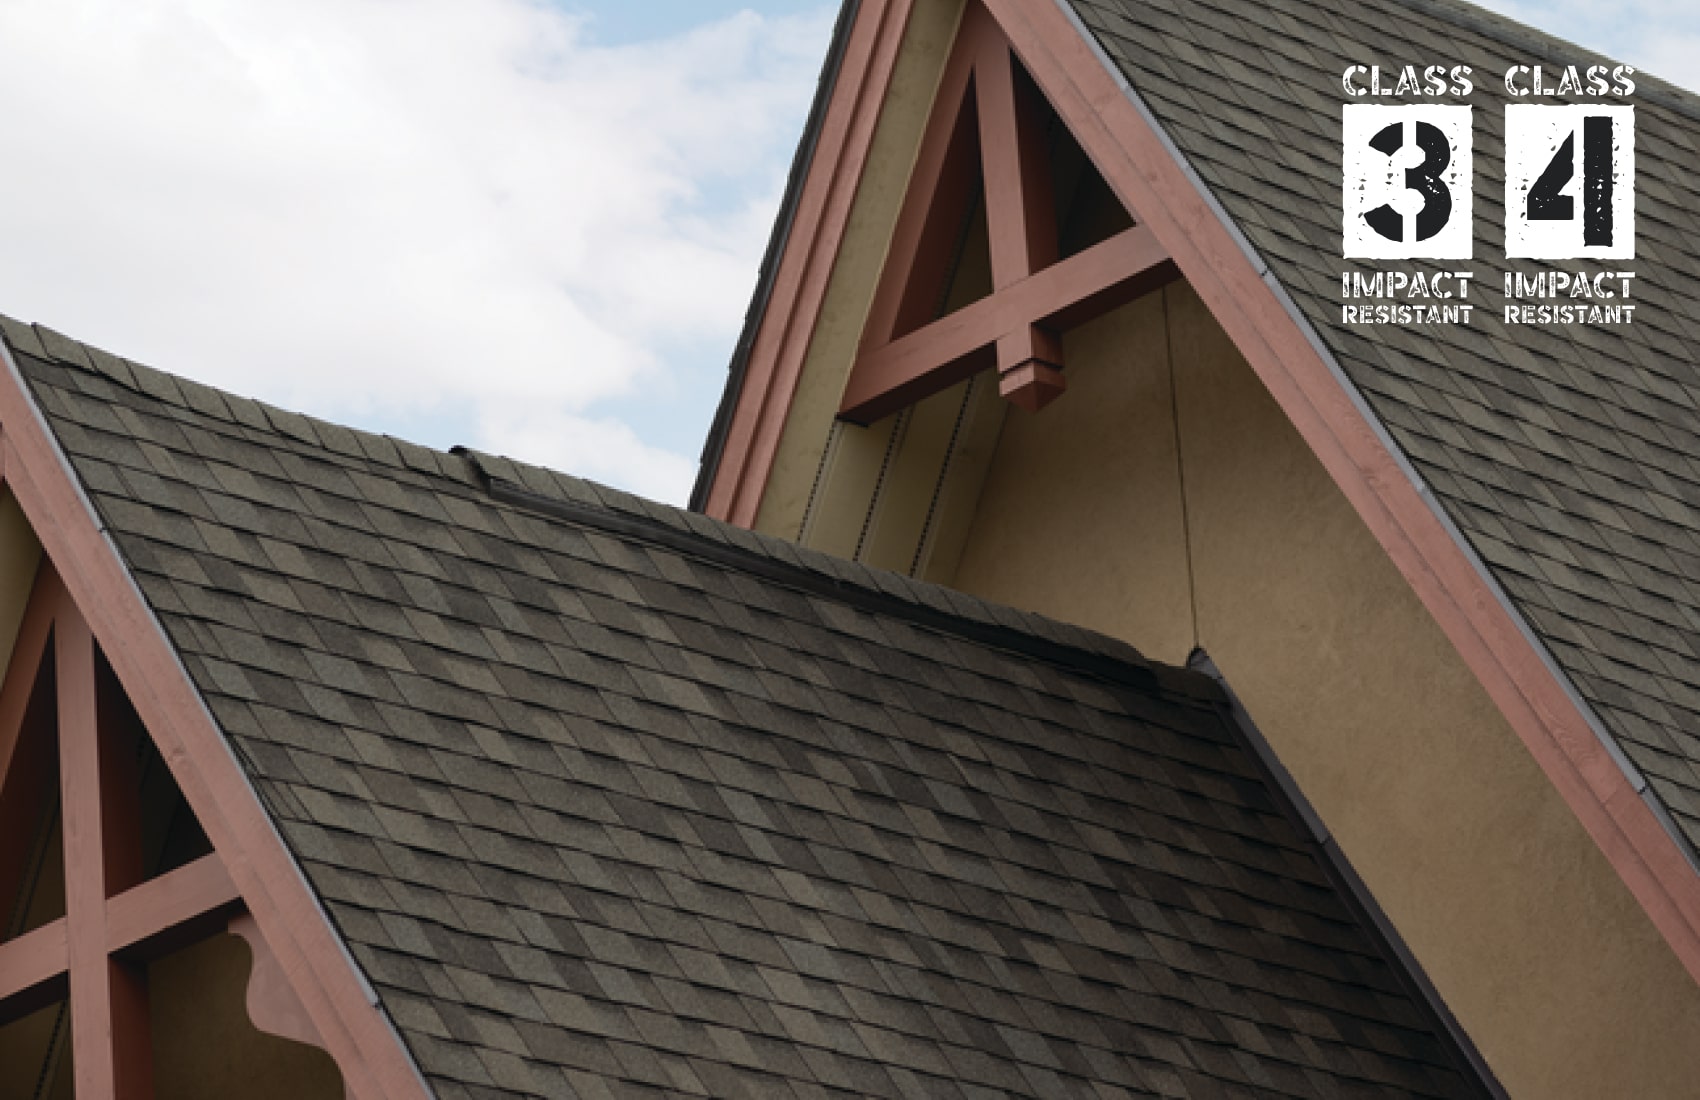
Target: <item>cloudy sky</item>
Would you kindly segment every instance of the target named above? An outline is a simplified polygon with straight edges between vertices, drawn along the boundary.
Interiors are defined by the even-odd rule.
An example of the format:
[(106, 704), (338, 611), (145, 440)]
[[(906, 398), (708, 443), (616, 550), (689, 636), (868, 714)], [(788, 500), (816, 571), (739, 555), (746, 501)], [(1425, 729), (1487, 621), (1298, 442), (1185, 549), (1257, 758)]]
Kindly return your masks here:
[[(528, 458), (678, 503), (685, 498), (824, 50), (836, 2), (799, 0), (0, 0), (0, 312), (45, 323), (122, 355), (294, 408), (443, 447), (464, 443)], [(1700, 83), (1700, 5), (1693, 0), (1561, 1), (1489, 0), (1492, 6), (1691, 86)]]

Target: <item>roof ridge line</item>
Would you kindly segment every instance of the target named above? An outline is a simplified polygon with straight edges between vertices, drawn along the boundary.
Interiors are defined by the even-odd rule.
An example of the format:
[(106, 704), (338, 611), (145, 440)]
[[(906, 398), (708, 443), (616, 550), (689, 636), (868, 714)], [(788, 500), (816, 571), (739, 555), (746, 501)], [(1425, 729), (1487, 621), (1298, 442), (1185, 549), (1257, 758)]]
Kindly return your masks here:
[[(326, 438), (344, 432), (358, 443), (370, 441), (389, 445), (396, 452), (393, 465), (417, 473), (426, 472), (454, 478), (451, 465), (443, 460), (452, 454), (405, 438), (341, 423), (315, 414), (297, 411), (111, 353), (42, 324), (22, 321), (0, 313), (0, 337), (12, 351), (76, 370), (88, 371), (129, 392), (185, 408), (237, 428), (255, 428), (238, 413), (242, 409), (253, 409), (271, 431), (329, 454), (350, 457), (349, 448), (332, 445)], [(190, 399), (194, 395), (211, 395), (224, 410), (219, 414)], [(361, 446), (359, 458), (392, 464), (373, 455), (376, 448)], [(164, 380), (165, 386), (152, 388), (140, 381), (143, 376)], [(175, 397), (161, 394), (166, 387), (175, 391)]]
[[(836, 557), (675, 508), (635, 509), (607, 498), (598, 504), (555, 495), (498, 472), (504, 464), (523, 476), (523, 463), (458, 447), (453, 452), (468, 460), (492, 500), (554, 519), (662, 547), (777, 584), (976, 643), (1039, 660), (1108, 682), (1185, 696), (1207, 702), (1219, 702), (1220, 688), (1212, 679), (1197, 672), (1152, 661), (1129, 644), (1091, 630), (984, 601), (949, 588)], [(613, 491), (640, 505), (651, 502)]]

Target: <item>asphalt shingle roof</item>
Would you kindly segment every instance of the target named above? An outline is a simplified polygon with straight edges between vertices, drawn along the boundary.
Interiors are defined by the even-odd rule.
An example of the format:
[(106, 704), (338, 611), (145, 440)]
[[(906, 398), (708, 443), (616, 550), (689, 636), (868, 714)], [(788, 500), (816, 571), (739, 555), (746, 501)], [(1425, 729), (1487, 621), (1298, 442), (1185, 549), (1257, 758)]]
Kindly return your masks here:
[(6, 322), (3, 333), (32, 393), (140, 587), (334, 921), (439, 1097), (764, 1097), (1477, 1096), (1452, 1047), (1326, 872), (1205, 676), (1153, 666), (1121, 644), (542, 471), (484, 455), (440, 453), (271, 408), (122, 361), (44, 331)]
[[(1288, 292), (1470, 543), (1693, 845), (1700, 846), (1700, 320), (1700, 183), (1700, 98), (1636, 73), (1637, 256), (1633, 261), (1549, 262), (1559, 270), (1633, 271), (1634, 325), (1542, 327), (1502, 323), (1503, 271), (1531, 273), (1548, 264), (1503, 259), (1503, 74), (1512, 64), (1589, 65), (1599, 56), (1468, 5), (1421, 0), (1069, 0), (1070, 4)], [(1463, 327), (1344, 324), (1339, 293), (1341, 271), (1414, 267), (1341, 259), (1341, 74), (1349, 64), (1470, 64), (1474, 70), (1475, 246), (1472, 323)]]

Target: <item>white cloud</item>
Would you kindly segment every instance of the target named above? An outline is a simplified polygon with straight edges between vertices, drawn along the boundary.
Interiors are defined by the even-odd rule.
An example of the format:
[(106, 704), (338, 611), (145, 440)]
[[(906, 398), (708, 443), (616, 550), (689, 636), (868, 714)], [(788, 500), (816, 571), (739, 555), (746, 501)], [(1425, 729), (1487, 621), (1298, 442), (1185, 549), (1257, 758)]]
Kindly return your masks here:
[(675, 500), (683, 497), (698, 440), (651, 440), (594, 413), (595, 402), (668, 386), (669, 352), (713, 342), (728, 348), (741, 320), (777, 197), (775, 187), (810, 95), (827, 33), (826, 18), (765, 20), (747, 13), (673, 39), (612, 49), (594, 48), (570, 15), (528, 0), (307, 0), (259, 4), (228, 0), (12, 0), (0, 4), (0, 124), (7, 164), (0, 181), (0, 311), (47, 323), (119, 353), (239, 391), (354, 423), (462, 425), (476, 438), (445, 439), (541, 460)]

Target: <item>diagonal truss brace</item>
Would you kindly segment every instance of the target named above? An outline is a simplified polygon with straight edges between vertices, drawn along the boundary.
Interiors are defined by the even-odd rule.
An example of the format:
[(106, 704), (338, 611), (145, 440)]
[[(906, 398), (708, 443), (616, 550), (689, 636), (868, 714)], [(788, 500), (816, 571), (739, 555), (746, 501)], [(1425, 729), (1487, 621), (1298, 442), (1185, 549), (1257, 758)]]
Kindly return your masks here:
[[(1177, 276), (1167, 253), (1144, 225), (1136, 225), (1080, 253), (1061, 259), (1044, 129), (1046, 112), (1041, 94), (1020, 69), (1007, 37), (979, 0), (970, 0), (942, 79), (839, 413), (842, 419), (865, 425), (995, 365), (1003, 396), (1034, 412), (1065, 390), (1061, 334)], [(960, 212), (972, 199), (977, 144), (989, 232), (993, 289), (991, 295), (938, 319), (936, 306), (950, 272)]]

